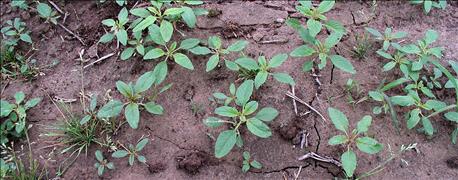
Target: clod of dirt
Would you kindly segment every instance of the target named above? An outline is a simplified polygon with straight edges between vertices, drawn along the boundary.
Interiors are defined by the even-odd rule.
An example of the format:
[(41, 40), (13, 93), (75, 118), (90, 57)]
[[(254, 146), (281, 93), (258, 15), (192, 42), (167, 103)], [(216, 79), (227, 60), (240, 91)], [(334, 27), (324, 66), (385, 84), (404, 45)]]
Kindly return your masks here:
[(200, 168), (204, 166), (207, 162), (208, 161), (208, 157), (205, 153), (201, 152), (191, 152), (183, 156), (180, 156), (176, 157), (176, 160), (178, 164), (176, 168), (181, 169), (190, 174), (194, 174), (198, 173)]
[(191, 85), (188, 85), (185, 90), (184, 95), (183, 93), (183, 98), (188, 101), (191, 101), (192, 100), (194, 95), (195, 95), (195, 87)]
[(449, 158), (446, 162), (448, 167), (454, 169), (458, 169), (458, 156), (454, 156), (456, 157)]
[(295, 138), (299, 131), (298, 127), (296, 127), (295, 123), (289, 123), (288, 125), (279, 127), (278, 131), (282, 138), (289, 141), (289, 140), (293, 140), (291, 139)]
[(161, 172), (166, 170), (167, 169), (167, 165), (163, 163), (159, 162), (154, 162), (156, 163), (148, 163), (148, 168), (149, 172), (153, 174)]
[(93, 58), (97, 57), (98, 44), (96, 44), (92, 45), (87, 51), (87, 55), (91, 58)]

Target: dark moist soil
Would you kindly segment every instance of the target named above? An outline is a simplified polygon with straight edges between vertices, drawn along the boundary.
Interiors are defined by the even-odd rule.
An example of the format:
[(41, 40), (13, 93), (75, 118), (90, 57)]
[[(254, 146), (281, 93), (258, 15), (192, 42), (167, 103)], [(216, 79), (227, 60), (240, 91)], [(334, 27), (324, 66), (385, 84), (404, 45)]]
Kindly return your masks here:
[[(165, 108), (165, 115), (155, 116), (142, 112), (140, 125), (136, 131), (124, 125), (112, 139), (126, 144), (136, 142), (141, 136), (148, 136), (151, 141), (142, 152), (147, 158), (147, 165), (128, 166), (126, 161), (112, 158), (105, 151), (105, 156), (116, 165), (116, 170), (105, 173), (101, 179), (292, 179), (300, 166), (303, 166), (298, 179), (330, 179), (334, 176), (342, 176), (341, 171), (335, 166), (309, 160), (300, 162), (296, 159), (309, 151), (339, 159), (345, 148), (327, 145), (327, 140), (338, 133), (329, 122), (323, 122), (313, 113), (305, 114), (310, 110), (298, 104), (299, 115), (295, 116), (292, 101), (283, 93), (290, 88), (271, 79), (255, 95), (261, 106), (271, 106), (279, 110), (280, 116), (269, 125), (274, 129), (273, 137), (266, 139), (257, 138), (244, 131), (245, 150), (251, 151), (252, 157), (263, 163), (263, 169), (251, 171), (245, 174), (241, 172), (242, 150), (236, 147), (226, 158), (216, 159), (213, 155), (214, 138), (222, 129), (209, 129), (203, 125), (202, 119), (211, 115), (216, 105), (208, 99), (214, 91), (227, 92), (230, 83), (237, 79), (235, 74), (222, 67), (205, 74), (205, 64), (208, 57), (191, 56), (196, 70), (189, 71), (177, 66), (170, 66), (166, 84), (173, 83), (173, 87), (156, 100)], [(16, 91), (23, 91), (30, 97), (44, 97), (43, 101), (29, 112), (29, 123), (34, 125), (30, 130), (34, 155), (46, 166), (52, 179), (61, 162), (67, 157), (44, 147), (49, 146), (52, 139), (38, 136), (47, 132), (45, 127), (62, 121), (60, 114), (46, 94), (68, 99), (78, 98), (83, 86), (86, 93), (98, 94), (100, 99), (109, 89), (113, 98), (122, 98), (115, 90), (115, 81), (133, 81), (143, 73), (153, 68), (156, 62), (145, 62), (136, 56), (127, 61), (121, 61), (115, 44), (99, 46), (95, 44), (104, 33), (104, 28), (101, 23), (102, 19), (115, 18), (121, 8), (114, 3), (97, 4), (93, 1), (67, 1), (58, 3), (62, 10), (69, 12), (65, 26), (83, 37), (86, 47), (61, 28), (44, 23), (35, 12), (23, 12), (11, 9), (7, 1), (1, 1), (1, 22), (20, 16), (32, 32), (32, 38), (37, 49), (33, 57), (42, 67), (56, 60), (61, 62), (55, 67), (42, 70), (43, 74), (32, 81), (2, 81), (1, 99), (10, 99)], [(349, 33), (336, 48), (336, 52), (350, 59), (358, 72), (353, 78), (359, 83), (364, 94), (376, 88), (381, 80), (385, 78), (389, 81), (396, 79), (397, 75), (380, 71), (384, 61), (373, 53), (381, 44), (374, 43), (366, 58), (359, 60), (352, 57), (349, 51), (355, 44), (354, 36), (363, 33), (366, 26), (382, 29), (392, 27), (397, 31), (408, 31), (408, 41), (415, 42), (430, 28), (440, 32), (440, 40), (434, 44), (445, 48), (443, 60), (458, 60), (458, 5), (456, 1), (450, 2), (446, 10), (434, 10), (428, 15), (423, 14), (421, 6), (413, 6), (403, 1), (377, 1), (376, 9), (372, 11), (371, 2), (346, 1), (336, 3), (335, 8), (326, 15), (343, 23)], [(198, 28), (191, 30), (183, 29), (186, 36), (205, 39), (212, 35), (224, 36), (224, 44), (232, 43), (237, 39), (250, 40), (247, 55), (263, 54), (269, 58), (278, 53), (288, 53), (303, 43), (296, 32), (283, 22), (289, 17), (305, 18), (294, 11), (296, 2), (276, 1), (265, 2), (257, 1), (214, 1), (202, 6), (211, 10), (211, 17), (198, 17)], [(369, 133), (385, 145), (384, 152), (371, 156), (358, 152), (358, 167), (355, 174), (366, 172), (380, 163), (388, 156), (388, 144), (395, 151), (403, 144), (418, 143), (418, 152), (407, 152), (402, 158), (410, 163), (404, 166), (398, 159), (388, 164), (382, 172), (370, 178), (375, 179), (453, 179), (458, 177), (457, 163), (458, 151), (457, 146), (450, 143), (450, 135), (453, 130), (451, 124), (438, 117), (431, 119), (438, 132), (431, 138), (406, 129), (404, 120), (398, 135), (387, 116), (375, 116)], [(320, 72), (322, 85), (318, 90), (314, 78), (302, 72), (301, 67), (306, 58), (290, 58), (276, 71), (290, 73), (296, 80), (296, 95), (325, 114), (327, 108), (332, 106), (341, 109), (348, 117), (352, 126), (366, 114), (370, 114), (375, 103), (367, 101), (355, 106), (349, 105), (342, 94), (346, 81), (351, 75), (328, 66)], [(92, 145), (87, 156), (81, 155), (64, 175), (63, 179), (97, 179), (94, 153), (97, 147)], [(78, 61), (78, 53), (83, 49), (87, 50), (84, 58), (93, 60), (113, 52), (117, 54), (82, 71)], [(438, 90), (440, 99), (453, 104), (453, 93)], [(301, 132), (309, 133), (307, 146), (303, 149), (299, 148)], [(81, 105), (77, 102), (70, 104), (75, 111), (81, 109)], [(200, 109), (197, 117), (192, 109), (193, 104)], [(283, 42), (268, 45), (262, 43), (274, 40)]]

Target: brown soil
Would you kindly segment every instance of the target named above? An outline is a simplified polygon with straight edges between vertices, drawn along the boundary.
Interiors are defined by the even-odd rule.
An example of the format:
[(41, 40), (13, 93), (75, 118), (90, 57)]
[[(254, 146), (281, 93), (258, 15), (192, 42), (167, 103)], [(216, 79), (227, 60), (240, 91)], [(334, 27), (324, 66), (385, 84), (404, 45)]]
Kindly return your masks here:
[[(116, 166), (117, 170), (104, 173), (103, 179), (293, 179), (299, 167), (303, 167), (298, 179), (330, 179), (334, 176), (342, 176), (340, 169), (332, 165), (313, 161), (297, 161), (298, 157), (310, 151), (338, 159), (344, 148), (327, 145), (327, 139), (338, 133), (329, 122), (323, 122), (313, 113), (301, 116), (295, 116), (292, 101), (283, 93), (290, 88), (269, 78), (265, 86), (255, 93), (261, 106), (272, 106), (279, 110), (280, 116), (269, 125), (275, 130), (272, 137), (267, 139), (257, 138), (246, 132), (245, 149), (250, 151), (253, 157), (263, 164), (263, 169), (242, 173), (241, 168), (243, 150), (236, 148), (225, 158), (215, 159), (213, 155), (214, 141), (207, 134), (214, 136), (223, 129), (210, 129), (203, 126), (202, 119), (211, 115), (216, 105), (207, 100), (214, 91), (225, 92), (237, 78), (234, 73), (221, 67), (209, 73), (205, 73), (205, 64), (208, 57), (191, 56), (195, 67), (193, 72), (177, 66), (169, 66), (169, 74), (165, 83), (174, 83), (173, 87), (157, 100), (166, 109), (163, 116), (155, 116), (141, 112), (141, 123), (136, 131), (124, 125), (113, 139), (127, 144), (134, 142), (143, 135), (148, 136), (151, 141), (142, 152), (147, 157), (148, 165), (128, 166), (126, 161), (108, 157)], [(33, 56), (41, 66), (49, 64), (55, 59), (61, 62), (56, 67), (42, 70), (44, 74), (31, 81), (16, 80), (9, 82), (2, 81), (2, 99), (9, 99), (16, 91), (23, 91), (30, 97), (44, 97), (43, 101), (29, 112), (29, 123), (34, 125), (30, 131), (35, 157), (50, 157), (52, 161), (39, 160), (53, 177), (61, 161), (65, 159), (67, 155), (50, 155), (52, 149), (43, 147), (48, 146), (51, 139), (38, 136), (47, 131), (44, 127), (61, 121), (60, 114), (46, 94), (69, 99), (78, 97), (83, 86), (85, 91), (103, 96), (110, 88), (112, 97), (121, 98), (115, 89), (115, 81), (132, 81), (155, 66), (155, 61), (145, 62), (137, 57), (122, 62), (115, 44), (94, 46), (104, 32), (101, 20), (109, 18), (114, 18), (121, 8), (114, 3), (96, 4), (92, 1), (67, 1), (57, 3), (63, 10), (69, 12), (65, 25), (84, 39), (86, 47), (59, 27), (43, 23), (35, 11), (29, 13), (11, 9), (7, 1), (1, 1), (1, 22), (21, 16), (31, 31), (37, 50)], [(382, 29), (388, 27), (409, 32), (409, 40), (419, 39), (428, 28), (438, 30), (441, 39), (435, 44), (445, 48), (445, 60), (458, 59), (458, 5), (456, 1), (450, 2), (446, 10), (434, 10), (428, 15), (424, 14), (420, 6), (413, 6), (403, 1), (379, 1), (373, 14), (369, 2), (345, 1), (337, 3), (327, 16), (345, 24), (349, 35), (336, 47), (337, 52), (351, 60), (358, 73), (353, 78), (358, 81), (364, 93), (375, 88), (382, 79), (393, 80), (397, 75), (381, 72), (382, 60), (373, 53), (381, 46), (375, 43), (366, 59), (360, 60), (353, 58), (346, 49), (351, 49), (354, 44), (354, 35), (363, 33), (366, 26)], [(296, 32), (282, 22), (288, 17), (303, 17), (294, 12), (296, 2), (276, 1), (237, 1), (225, 2), (215, 1), (203, 6), (216, 12), (212, 17), (199, 17), (197, 29), (184, 29), (186, 36), (204, 39), (211, 35), (221, 35), (226, 45), (238, 39), (250, 40), (247, 53), (253, 55), (263, 54), (269, 57), (279, 53), (288, 53), (303, 43)], [(402, 158), (410, 163), (406, 167), (398, 159), (388, 164), (383, 172), (371, 177), (375, 179), (453, 179), (458, 177), (457, 164), (458, 148), (449, 141), (453, 126), (438, 117), (431, 120), (438, 132), (431, 139), (407, 129), (403, 120), (400, 135), (392, 125), (388, 116), (376, 116), (369, 132), (386, 146), (390, 144), (394, 151), (404, 144), (417, 143), (420, 153), (408, 152)], [(348, 117), (352, 126), (364, 115), (370, 114), (374, 103), (367, 101), (353, 107), (342, 97), (327, 101), (332, 97), (339, 97), (342, 93), (346, 80), (352, 76), (329, 66), (321, 71), (321, 90), (317, 88), (313, 77), (300, 71), (305, 59), (290, 58), (276, 71), (287, 72), (295, 78), (297, 96), (308, 102), (325, 114), (327, 108), (332, 106), (341, 109)], [(81, 155), (65, 174), (63, 179), (99, 179), (93, 165), (96, 161), (93, 153), (98, 147), (92, 146), (87, 155)], [(378, 165), (389, 154), (386, 147), (383, 152), (374, 156), (358, 153), (358, 167), (356, 173), (361, 174)], [(86, 49), (86, 58), (94, 60), (109, 53), (116, 52), (114, 56), (81, 72), (81, 67), (76, 60), (81, 49)], [(304, 130), (309, 133), (307, 147), (302, 150), (299, 146), (298, 134)], [(450, 103), (454, 102), (452, 93), (442, 91), (441, 99)], [(201, 106), (201, 112), (196, 116), (191, 108), (191, 103)], [(263, 44), (266, 40), (283, 40), (283, 43)], [(299, 104), (298, 111), (303, 114), (310, 110)], [(81, 109), (80, 104), (76, 102), (71, 104), (75, 111)]]

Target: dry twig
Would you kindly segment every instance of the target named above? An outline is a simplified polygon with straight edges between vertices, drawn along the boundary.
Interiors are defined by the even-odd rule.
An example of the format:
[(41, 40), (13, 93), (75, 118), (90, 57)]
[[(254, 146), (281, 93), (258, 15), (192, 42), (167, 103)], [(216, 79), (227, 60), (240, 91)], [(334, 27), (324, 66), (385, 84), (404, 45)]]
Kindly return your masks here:
[(294, 99), (300, 103), (305, 105), (310, 109), (319, 115), (322, 120), (326, 122), (327, 121), (325, 117), (317, 110), (307, 103), (291, 93), (292, 92), (287, 91), (286, 94), (289, 97)]
[(310, 152), (298, 158), (299, 161), (305, 160), (309, 158), (311, 158), (318, 161), (322, 162), (329, 163), (333, 164), (339, 167), (343, 166), (342, 165), (342, 163), (337, 160), (334, 159), (334, 158), (326, 156), (322, 156), (313, 152)]
[[(295, 113), (297, 116), (298, 112), (297, 107), (296, 100), (292, 99)], [(291, 86), (293, 96), (294, 95), (295, 97), (295, 87), (293, 86)]]
[(72, 35), (78, 40), (82, 43), (83, 46), (87, 46), (86, 45), (82, 39), (82, 38), (77, 35), (73, 32), (60, 23), (56, 23), (66, 31)]
[(108, 54), (92, 62), (87, 65), (84, 66), (83, 69), (87, 69), (86, 68), (91, 66), (97, 63), (106, 59), (107, 59), (115, 54), (116, 53), (112, 53)]

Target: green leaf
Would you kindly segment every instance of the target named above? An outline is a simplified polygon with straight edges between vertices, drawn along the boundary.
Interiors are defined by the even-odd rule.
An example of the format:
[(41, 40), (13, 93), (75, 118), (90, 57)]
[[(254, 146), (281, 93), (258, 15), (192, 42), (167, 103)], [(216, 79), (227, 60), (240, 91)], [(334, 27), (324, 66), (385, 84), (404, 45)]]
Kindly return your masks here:
[(44, 3), (38, 3), (37, 8), (37, 12), (43, 17), (47, 18), (51, 16), (52, 10), (50, 6)]
[(357, 163), (357, 158), (354, 152), (350, 150), (347, 151), (341, 155), (341, 158), (342, 166), (347, 176), (348, 177), (352, 177), (355, 169), (356, 169)]
[(313, 55), (315, 52), (315, 50), (306, 45), (301, 45), (303, 46), (300, 46), (293, 50), (290, 54), (292, 57), (304, 57)]
[(332, 55), (331, 57), (330, 55), (331, 62), (338, 68), (344, 71), (352, 74), (356, 74), (356, 72), (352, 64), (345, 58), (339, 55)]
[(132, 93), (132, 88), (127, 84), (121, 81), (117, 81), (116, 84), (117, 89), (123, 96), (127, 97), (131, 97), (134, 93), (133, 91)]
[(289, 75), (285, 73), (273, 73), (273, 77), (278, 81), (284, 83), (291, 84), (289, 85), (294, 86), (295, 84), (295, 82), (293, 78)]
[(426, 117), (422, 117), (421, 121), (422, 119), (422, 122), (423, 128), (425, 132), (425, 134), (429, 136), (433, 135), (434, 131), (434, 129), (432, 125), (430, 120)]
[(215, 144), (215, 157), (219, 158), (223, 157), (229, 153), (234, 146), (236, 142), (237, 136), (236, 132), (233, 130), (227, 130), (222, 132), (221, 132), (218, 137)]
[(153, 39), (154, 43), (165, 46), (166, 45), (166, 41), (163, 40), (165, 39), (163, 39), (160, 31), (160, 27), (159, 27), (155, 24), (153, 24), (148, 27), (148, 29), (149, 35), (152, 41)]
[(239, 40), (237, 41), (228, 47), (227, 50), (233, 52), (237, 52), (241, 51), (247, 46), (249, 42), (244, 40)]
[(426, 106), (436, 111), (439, 111), (447, 106), (446, 103), (442, 102), (443, 101), (433, 100), (429, 100), (425, 103), (425, 107)]
[(130, 12), (131, 14), (139, 17), (146, 18), (150, 16), (152, 14), (145, 8), (133, 8), (135, 9), (131, 9)]
[(408, 79), (404, 78), (400, 78), (396, 80), (389, 83), (380, 89), (380, 91), (384, 92), (389, 90), (402, 84), (409, 81)]
[(412, 109), (414, 110), (410, 111), (409, 119), (407, 121), (407, 128), (410, 129), (411, 129), (417, 125), (420, 120), (421, 119), (419, 115), (420, 115), (420, 109), (416, 108), (418, 109)]
[(453, 144), (456, 144), (458, 135), (458, 127), (456, 128), (455, 129), (452, 133), (451, 136), (451, 140)]
[(383, 37), (383, 35), (377, 30), (373, 28), (366, 27), (365, 30), (366, 28), (366, 32), (367, 31), (371, 34), (377, 37)]
[(127, 121), (131, 128), (136, 129), (138, 128), (139, 119), (140, 113), (138, 108), (138, 104), (134, 103), (130, 103), (126, 106), (125, 111), (125, 117)]
[(152, 16), (148, 16), (135, 26), (135, 28), (131, 31), (136, 32), (142, 31), (151, 25), (156, 21), (156, 17)]
[(95, 154), (96, 158), (99, 162), (103, 162), (104, 159), (101, 151), (100, 150), (96, 150)]
[(348, 129), (349, 124), (348, 121), (347, 117), (339, 110), (331, 107), (329, 108), (328, 109), (328, 113), (332, 122), (336, 128), (337, 129), (343, 132), (346, 132)]
[(81, 119), (79, 123), (81, 124), (79, 125), (83, 125), (87, 123), (91, 118), (91, 116), (87, 115)]
[(339, 43), (343, 35), (342, 33), (338, 33), (334, 32), (330, 34), (325, 40), (325, 45), (327, 48), (331, 48), (335, 46), (335, 45)]
[(190, 52), (196, 55), (206, 55), (211, 53), (211, 50), (206, 47), (200, 46), (196, 46), (198, 47), (195, 47), (191, 49), (189, 49)]
[(177, 53), (173, 55), (174, 61), (181, 66), (190, 70), (193, 70), (194, 68), (192, 63), (190, 59), (185, 55), (180, 53)]
[(129, 153), (127, 151), (123, 150), (119, 150), (115, 151), (113, 154), (112, 152), (112, 157), (117, 158), (121, 158), (127, 156)]
[(346, 33), (346, 29), (345, 28), (340, 22), (333, 20), (328, 20), (325, 24), (326, 27), (331, 30), (337, 33), (344, 34)]
[(221, 39), (217, 36), (212, 36), (208, 38), (208, 44), (210, 48), (215, 49), (220, 49), (222, 44)]
[(303, 65), (302, 71), (303, 70), (305, 72), (310, 72), (312, 70), (313, 66), (313, 61), (306, 61)]
[(409, 54), (417, 54), (421, 52), (420, 48), (414, 44), (411, 44), (407, 45), (401, 48), (401, 52), (402, 51)]
[(376, 101), (379, 101), (380, 102), (384, 100), (383, 94), (379, 92), (375, 91), (369, 91), (368, 93), (370, 97)]
[(238, 65), (237, 64), (237, 63), (227, 60), (225, 60), (225, 64), (227, 68), (233, 71), (238, 71), (240, 69)]
[(188, 27), (193, 28), (195, 27), (197, 19), (195, 14), (193, 10), (194, 9), (192, 9), (188, 7), (183, 6), (182, 8), (184, 11), (181, 15), (182, 18), (187, 25)]
[(138, 161), (142, 163), (146, 163), (147, 160), (145, 159), (147, 158), (141, 155), (140, 155), (138, 156), (137, 157)]
[(0, 100), (0, 117), (5, 117), (9, 115), (11, 113), (15, 106), (14, 105), (7, 102), (8, 101)]
[(327, 12), (331, 10), (335, 3), (335, 1), (333, 0), (325, 0), (327, 1), (322, 1), (319, 5), (317, 9), (317, 10), (319, 13), (323, 13)]
[(164, 111), (162, 106), (157, 104), (153, 102), (149, 102), (145, 104), (144, 105), (145, 109), (150, 113), (152, 114), (161, 115), (163, 114), (163, 110)]
[(263, 83), (264, 84), (268, 77), (268, 75), (269, 73), (265, 71), (260, 71), (256, 74), (254, 82), (255, 84), (255, 88), (258, 89), (259, 89), (260, 85), (261, 87)]
[(36, 106), (42, 99), (43, 98), (34, 98), (29, 100), (25, 103), (24, 108), (27, 109), (28, 109)]
[(255, 118), (264, 121), (269, 122), (276, 118), (278, 115), (279, 114), (277, 110), (273, 108), (269, 107), (264, 107), (266, 108), (262, 108), (256, 115)]
[(287, 60), (288, 56), (287, 54), (281, 53), (283, 54), (278, 54), (271, 58), (271, 59), (268, 64), (268, 67), (273, 68), (279, 67), (283, 62)]
[(107, 43), (112, 41), (114, 37), (114, 35), (110, 33), (108, 33), (104, 34), (100, 39), (99, 42), (103, 43)]
[(434, 42), (438, 39), (439, 35), (440, 34), (436, 33), (438, 32), (430, 29), (426, 31), (425, 35), (425, 39), (424, 39), (426, 43), (426, 44), (430, 44)]
[(394, 58), (389, 54), (382, 50), (377, 50), (376, 53), (381, 56), (387, 59), (393, 60)]
[(118, 116), (121, 111), (123, 107), (123, 103), (117, 100), (111, 100), (100, 109), (97, 115), (98, 117), (103, 118), (108, 118)]
[(271, 136), (272, 134), (270, 128), (264, 123), (262, 121), (255, 118), (250, 118), (252, 119), (248, 119), (246, 123), (248, 130), (255, 135), (262, 138), (266, 138)]
[(390, 98), (391, 102), (396, 105), (405, 106), (410, 106), (415, 104), (415, 100), (410, 96), (394, 96)]
[(249, 70), (254, 70), (259, 69), (259, 67), (257, 63), (254, 59), (246, 57), (241, 57), (243, 58), (238, 58), (240, 59), (235, 60), (235, 64), (236, 63), (242, 67)]
[(213, 128), (219, 127), (219, 126), (223, 125), (223, 120), (220, 119), (215, 117), (209, 117), (205, 119), (204, 118), (203, 123), (207, 126)]
[(398, 39), (406, 37), (408, 34), (407, 32), (399, 31), (400, 32), (396, 32), (395, 35), (394, 33), (392, 37), (395, 39)]
[(182, 49), (190, 49), (197, 46), (200, 42), (200, 40), (195, 38), (189, 38), (187, 39), (186, 39), (182, 41), (181, 40), (180, 47)]
[(315, 37), (316, 37), (316, 35), (320, 32), (322, 28), (322, 24), (320, 22), (313, 19), (309, 19), (307, 22), (307, 27), (309, 31), (310, 35), (310, 36)]
[(132, 154), (130, 154), (128, 161), (129, 165), (132, 166), (134, 162), (135, 158), (136, 157)]
[(169, 8), (165, 10), (163, 14), (166, 16), (170, 15), (171, 16), (179, 15), (179, 14), (183, 13), (184, 9), (182, 8)]
[(390, 70), (394, 68), (396, 66), (396, 62), (392, 61), (391, 61), (387, 63), (383, 66), (383, 71), (385, 72)]
[(362, 133), (363, 133), (367, 132), (371, 124), (372, 118), (372, 117), (367, 115), (363, 117), (357, 124), (357, 128), (356, 128), (359, 134)]
[(125, 49), (124, 49), (121, 54), (121, 60), (126, 60), (130, 58), (133, 54), (135, 50), (135, 49), (130, 47)]
[(127, 32), (126, 30), (122, 29), (120, 30), (116, 33), (117, 40), (123, 45), (126, 46), (127, 44), (128, 37)]
[(251, 101), (247, 103), (243, 108), (243, 115), (249, 115), (253, 113), (257, 110), (258, 106), (258, 103), (255, 101)]
[(160, 25), (160, 31), (162, 39), (166, 42), (169, 42), (173, 34), (173, 25), (169, 22), (165, 20), (163, 20)]
[(250, 98), (252, 94), (253, 90), (253, 80), (246, 80), (240, 85), (236, 92), (236, 103), (240, 106), (242, 106), (246, 104)]
[(209, 59), (206, 64), (206, 72), (208, 72), (214, 69), (218, 64), (220, 59), (218, 54), (213, 54), (215, 55), (212, 55)]
[(328, 142), (329, 145), (334, 145), (345, 144), (348, 140), (348, 138), (344, 135), (337, 135), (332, 137), (331, 137)]
[(443, 115), (450, 121), (452, 121), (458, 123), (458, 112), (448, 112)]
[(147, 138), (145, 138), (143, 139), (137, 143), (135, 148), (137, 152), (138, 151), (141, 151), (145, 146), (148, 142), (150, 140)]
[(383, 145), (379, 144), (375, 139), (368, 137), (361, 137), (356, 139), (356, 144), (359, 150), (360, 150), (363, 152), (370, 154), (374, 154), (379, 152), (383, 149)]
[(27, 34), (20, 34), (20, 39), (25, 42), (27, 42), (31, 44), (32, 44), (32, 40), (30, 36)]
[(230, 117), (236, 117), (240, 114), (237, 109), (234, 108), (229, 106), (221, 106), (223, 107), (219, 107), (215, 109), (215, 113), (221, 116)]
[(155, 80), (156, 85), (158, 85), (164, 81), (167, 75), (168, 68), (167, 66), (167, 62), (165, 61), (161, 61), (163, 62), (158, 63), (154, 69), (153, 71), (156, 78), (156, 82)]
[(16, 93), (15, 94), (14, 96), (16, 104), (20, 104), (24, 99), (25, 98), (25, 94), (21, 91)]
[(97, 169), (98, 175), (101, 176), (103, 175), (104, 170), (104, 166), (99, 166)]
[(257, 169), (261, 169), (262, 168), (262, 164), (255, 160), (254, 160), (250, 162), (250, 165), (255, 168)]
[(136, 93), (140, 93), (145, 91), (149, 89), (153, 84), (155, 80), (155, 76), (153, 71), (148, 71), (139, 77), (135, 84), (134, 89)]

